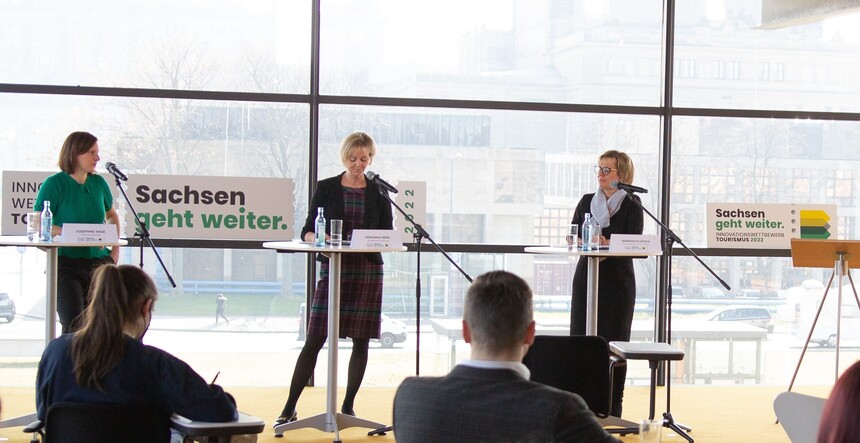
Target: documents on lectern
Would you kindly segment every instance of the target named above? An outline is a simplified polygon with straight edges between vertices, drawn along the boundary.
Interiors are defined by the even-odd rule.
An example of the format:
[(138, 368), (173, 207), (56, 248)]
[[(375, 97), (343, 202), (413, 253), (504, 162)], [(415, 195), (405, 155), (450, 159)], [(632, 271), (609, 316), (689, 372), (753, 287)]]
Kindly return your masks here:
[(61, 242), (72, 243), (117, 243), (118, 237), (116, 225), (112, 224), (94, 224), (72, 223), (64, 223), (62, 229)]

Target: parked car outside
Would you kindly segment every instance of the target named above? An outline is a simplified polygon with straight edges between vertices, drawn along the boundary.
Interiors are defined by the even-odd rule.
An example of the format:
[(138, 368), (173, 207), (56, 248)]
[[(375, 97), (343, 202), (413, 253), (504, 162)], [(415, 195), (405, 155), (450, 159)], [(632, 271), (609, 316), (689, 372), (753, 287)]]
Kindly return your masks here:
[(775, 328), (772, 321), (772, 317), (767, 308), (760, 307), (736, 306), (721, 308), (713, 311), (706, 316), (706, 320), (711, 321), (740, 321), (765, 329), (771, 334)]
[(0, 293), (0, 317), (5, 318), (7, 322), (12, 322), (16, 315), (16, 307), (13, 301), (7, 293)]
[[(394, 344), (405, 342), (407, 338), (406, 326), (404, 322), (390, 317), (385, 314), (381, 314), (381, 320), (380, 335), (379, 339), (374, 339), (381, 344), (383, 348), (393, 348)], [(302, 303), (299, 308), (299, 318), (298, 341), (304, 341), (306, 332), (305, 320), (306, 304)]]
[(676, 286), (674, 285), (671, 288), (673, 300), (675, 298), (683, 298), (688, 296), (687, 292), (685, 288), (680, 286)]
[(712, 286), (705, 286), (701, 287), (694, 287), (692, 293), (694, 297), (705, 298), (723, 298), (727, 297), (726, 293), (716, 287)]
[(737, 298), (749, 298), (756, 299), (775, 298), (779, 297), (777, 291), (768, 291), (757, 289), (740, 289), (737, 293)]

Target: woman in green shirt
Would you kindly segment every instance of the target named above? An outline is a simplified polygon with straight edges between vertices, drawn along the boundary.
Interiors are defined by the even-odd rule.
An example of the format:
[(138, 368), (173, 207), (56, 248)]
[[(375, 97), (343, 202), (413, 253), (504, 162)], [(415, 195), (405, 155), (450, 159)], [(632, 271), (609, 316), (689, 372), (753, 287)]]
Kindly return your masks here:
[[(73, 132), (66, 139), (61, 149), (58, 164), (62, 171), (49, 177), (42, 183), (33, 210), (42, 211), (45, 201), (49, 201), (53, 216), (52, 237), (61, 234), (63, 223), (113, 223), (119, 235), (119, 217), (113, 206), (113, 195), (105, 179), (94, 171), (100, 158), (97, 137), (85, 132)], [(110, 249), (103, 247), (61, 247), (58, 252), (57, 287), (57, 310), (64, 334), (76, 329), (75, 321), (87, 304), (86, 299), (93, 271), (101, 264), (118, 262), (119, 246), (114, 246)]]

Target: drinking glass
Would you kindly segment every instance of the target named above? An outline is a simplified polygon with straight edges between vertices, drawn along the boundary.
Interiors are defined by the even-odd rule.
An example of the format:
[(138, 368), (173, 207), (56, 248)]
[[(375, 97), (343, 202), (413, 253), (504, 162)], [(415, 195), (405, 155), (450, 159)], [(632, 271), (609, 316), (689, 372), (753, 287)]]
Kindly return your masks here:
[(640, 422), (639, 430), (640, 442), (643, 443), (660, 443), (662, 440), (662, 435), (663, 421), (658, 419), (653, 420), (645, 419)]
[(342, 233), (343, 221), (339, 219), (331, 219), (330, 222), (330, 238), (331, 246), (336, 247), (340, 247), (342, 244)]
[(33, 241), (34, 239), (39, 237), (38, 233), (39, 233), (41, 227), (40, 216), (40, 212), (30, 212), (26, 214), (26, 228), (27, 236), (29, 241)]
[(575, 245), (576, 245), (579, 227), (578, 224), (570, 224), (567, 231), (566, 236), (566, 242), (570, 249)]

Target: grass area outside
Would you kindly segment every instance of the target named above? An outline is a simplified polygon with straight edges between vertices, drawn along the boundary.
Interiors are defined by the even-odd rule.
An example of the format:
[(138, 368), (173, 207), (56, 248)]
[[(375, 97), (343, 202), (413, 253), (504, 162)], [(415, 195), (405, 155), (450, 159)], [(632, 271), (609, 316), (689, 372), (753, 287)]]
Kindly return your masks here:
[[(228, 299), (225, 310), (226, 316), (297, 316), (299, 311), (299, 305), (305, 302), (304, 296), (273, 294), (252, 294), (234, 293), (225, 295)], [(185, 316), (213, 316), (216, 308), (216, 294), (192, 294), (180, 293), (178, 294), (161, 294), (156, 305), (156, 315)]]

